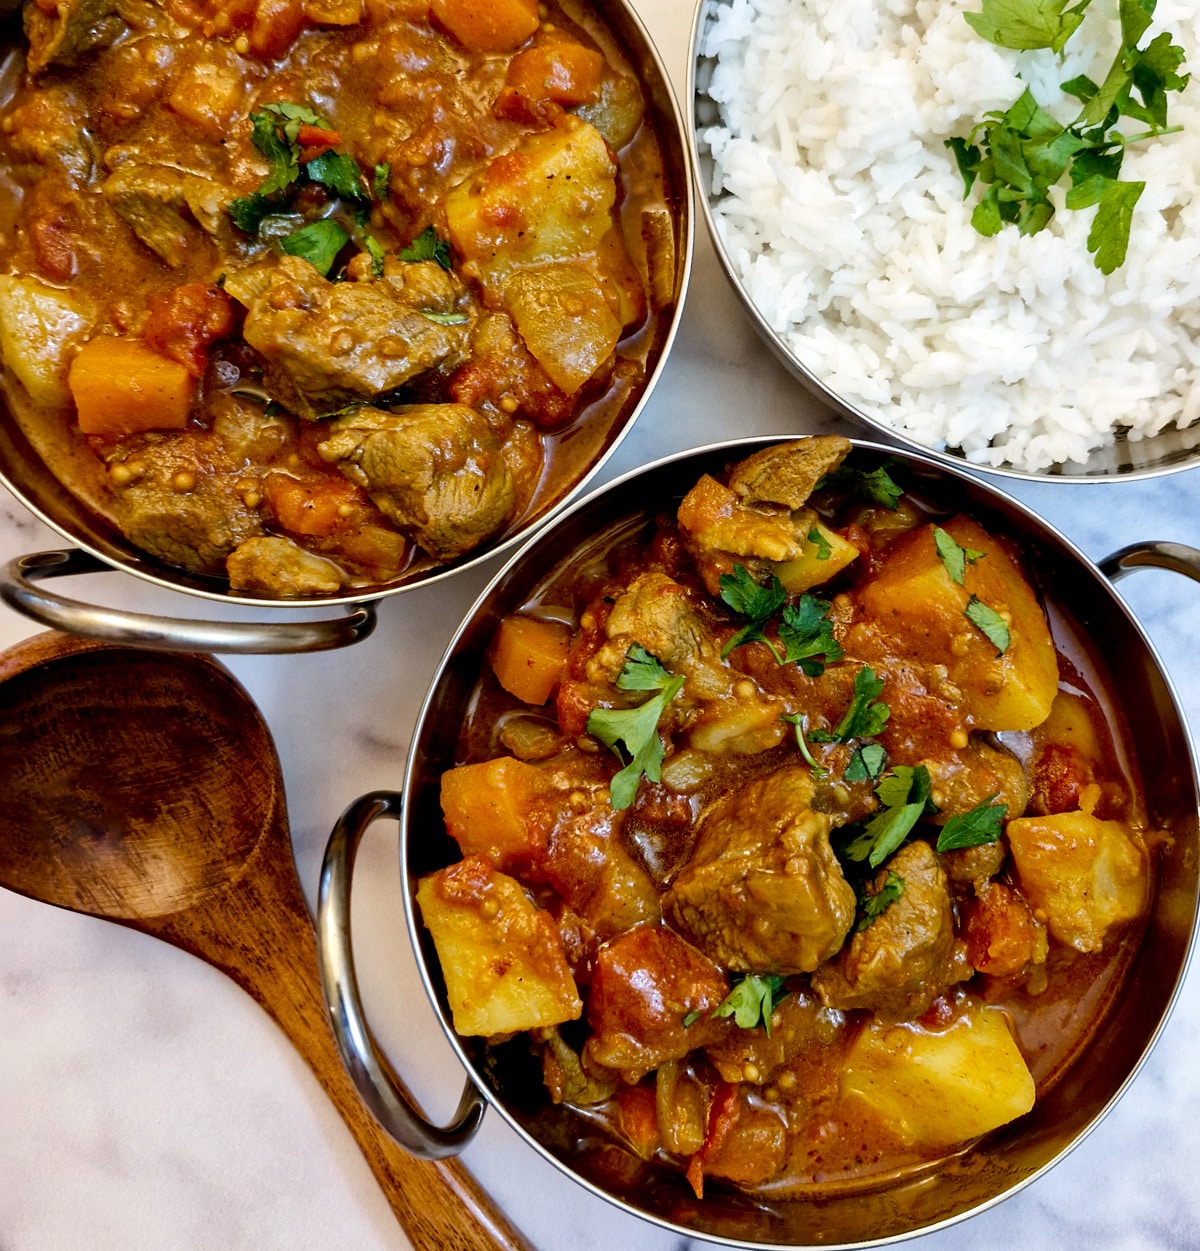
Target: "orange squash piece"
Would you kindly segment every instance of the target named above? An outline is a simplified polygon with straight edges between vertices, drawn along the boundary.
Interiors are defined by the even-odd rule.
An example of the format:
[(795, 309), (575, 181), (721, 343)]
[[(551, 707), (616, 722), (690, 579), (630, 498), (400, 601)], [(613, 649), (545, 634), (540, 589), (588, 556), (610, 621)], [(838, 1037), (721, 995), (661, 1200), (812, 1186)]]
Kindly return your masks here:
[(533, 801), (546, 787), (545, 775), (535, 767), (513, 757), (501, 757), (490, 761), (459, 766), (445, 773), (441, 782), (441, 804), (448, 833), (457, 841), (465, 856), (483, 856), (500, 867), (531, 858), (544, 842), (545, 834), (537, 831), (530, 819)]
[(72, 363), (68, 375), (68, 385), (76, 405), (80, 429), (86, 434), (117, 438), (140, 430), (185, 428), (194, 399), (195, 381), (185, 366), (154, 351), (141, 339), (101, 336), (84, 343)]
[(491, 667), (502, 687), (526, 703), (538, 706), (544, 705), (558, 686), (565, 672), (570, 641), (570, 631), (565, 624), (517, 614), (503, 618), (498, 628), (489, 655)]
[(536, 0), (432, 0), (431, 9), (437, 21), (468, 49), (486, 53), (499, 53), (516, 50), (538, 29), (539, 19)]

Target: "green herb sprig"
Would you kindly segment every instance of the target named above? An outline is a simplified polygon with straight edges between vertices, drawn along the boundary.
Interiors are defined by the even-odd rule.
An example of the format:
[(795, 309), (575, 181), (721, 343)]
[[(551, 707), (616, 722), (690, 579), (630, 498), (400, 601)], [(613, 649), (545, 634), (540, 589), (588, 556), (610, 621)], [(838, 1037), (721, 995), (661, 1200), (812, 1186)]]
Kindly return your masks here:
[[(1075, 119), (1065, 126), (1039, 104), (1028, 87), (1006, 112), (991, 111), (964, 137), (952, 137), (944, 142), (954, 154), (968, 197), (976, 180), (988, 188), (972, 212), (971, 222), (980, 235), (993, 236), (1006, 224), (1015, 224), (1023, 236), (1044, 230), (1055, 211), (1048, 192), (1066, 177), (1071, 184), (1064, 200), (1068, 209), (1097, 208), (1086, 243), (1098, 270), (1108, 275), (1125, 263), (1133, 212), (1146, 184), (1119, 179), (1125, 149), (1132, 144), (1179, 132), (1183, 128), (1168, 125), (1168, 93), (1185, 90), (1191, 75), (1178, 73), (1186, 54), (1167, 32), (1159, 33), (1144, 47), (1137, 46), (1151, 24), (1157, 0), (1119, 0), (1121, 47), (1101, 84), (1082, 75), (1061, 84), (1063, 91), (1083, 104)], [(1090, 0), (1067, 7), (1066, 0), (982, 0), (982, 12), (963, 15), (974, 30), (994, 44), (1013, 49), (1048, 48), (1059, 54), (1080, 25)], [(1128, 136), (1117, 128), (1122, 117), (1147, 127), (1143, 132)]]
[(635, 643), (629, 650), (615, 685), (622, 690), (650, 690), (658, 692), (643, 704), (631, 709), (593, 709), (587, 718), (586, 729), (624, 760), (619, 744), (623, 746), (630, 759), (609, 783), (613, 810), (623, 810), (631, 805), (643, 774), (655, 783), (661, 780), (661, 766), (665, 752), (657, 728), (664, 710), (684, 685), (684, 675), (671, 675), (654, 656)]
[(809, 737), (813, 742), (824, 743), (837, 742), (848, 743), (855, 739), (873, 737), (881, 732), (890, 717), (890, 706), (878, 699), (884, 688), (884, 683), (870, 666), (862, 666), (856, 673), (854, 681), (854, 692), (849, 706), (836, 727), (831, 731), (811, 731)]
[[(787, 992), (782, 990), (785, 979), (779, 975), (750, 973), (736, 983), (730, 993), (710, 1014), (713, 1018), (733, 1017), (737, 1025), (744, 1029), (755, 1029), (761, 1024), (770, 1037), (772, 1013), (779, 1002), (786, 997)], [(702, 1013), (694, 1011), (684, 1018), (684, 1026), (689, 1026), (699, 1019)]]
[(864, 891), (858, 898), (860, 915), (855, 926), (855, 931), (860, 932), (871, 925), (902, 897), (905, 887), (905, 879), (893, 870), (888, 870), (882, 887), (873, 894)]
[[(739, 646), (756, 641), (762, 642), (770, 649), (778, 664), (795, 663), (810, 677), (821, 676), (827, 664), (842, 659), (843, 650), (833, 633), (829, 603), (805, 592), (796, 603), (789, 603), (786, 589), (773, 573), (766, 584), (758, 584), (743, 566), (735, 565), (732, 574), (723, 574), (719, 580), (721, 599), (738, 615), (750, 618), (749, 622), (727, 641), (721, 652), (722, 659)], [(781, 614), (778, 635), (782, 651), (765, 635), (765, 627), (777, 612)]]
[(882, 807), (854, 839), (844, 846), (841, 853), (851, 861), (865, 861), (873, 868), (877, 868), (903, 843), (922, 816), (934, 814), (938, 811), (931, 798), (931, 779), (925, 765), (910, 766), (896, 765), (880, 781), (874, 790)]
[(995, 802), (997, 795), (993, 794), (968, 812), (951, 817), (942, 828), (936, 846), (939, 852), (963, 849), (995, 842), (1000, 838), (1007, 812), (1007, 804)]

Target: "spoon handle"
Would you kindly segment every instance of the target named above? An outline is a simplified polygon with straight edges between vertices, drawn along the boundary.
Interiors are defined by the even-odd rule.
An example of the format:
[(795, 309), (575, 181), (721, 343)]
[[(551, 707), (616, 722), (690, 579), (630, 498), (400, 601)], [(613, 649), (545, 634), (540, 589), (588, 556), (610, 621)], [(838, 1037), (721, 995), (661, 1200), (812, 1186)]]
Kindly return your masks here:
[(255, 851), (255, 860), (235, 887), (224, 894), (219, 906), (211, 899), (198, 909), (134, 923), (220, 968), (255, 999), (280, 1026), (321, 1083), (356, 1140), (415, 1251), (534, 1251), (458, 1159), (428, 1161), (415, 1159), (384, 1132), (365, 1107), (342, 1062), (325, 1010), (318, 969), (314, 926), (294, 871), (290, 845), (268, 837)]

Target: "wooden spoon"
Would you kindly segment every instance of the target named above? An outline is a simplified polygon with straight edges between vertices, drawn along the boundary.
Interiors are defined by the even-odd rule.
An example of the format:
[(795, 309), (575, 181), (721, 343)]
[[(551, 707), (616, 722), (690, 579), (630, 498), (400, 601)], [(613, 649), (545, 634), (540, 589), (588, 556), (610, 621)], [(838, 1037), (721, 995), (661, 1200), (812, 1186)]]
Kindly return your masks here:
[(52, 632), (36, 636), (0, 655), (0, 885), (30, 898), (141, 930), (183, 949), (225, 972), (269, 1013), (305, 1059), (350, 1128), (406, 1233), (418, 1251), (530, 1250), (458, 1160), (418, 1161), (392, 1140), (368, 1113), (341, 1061), (324, 1009), (312, 920), (295, 870), (278, 758), (258, 708), (229, 672), (212, 659), (114, 647)]

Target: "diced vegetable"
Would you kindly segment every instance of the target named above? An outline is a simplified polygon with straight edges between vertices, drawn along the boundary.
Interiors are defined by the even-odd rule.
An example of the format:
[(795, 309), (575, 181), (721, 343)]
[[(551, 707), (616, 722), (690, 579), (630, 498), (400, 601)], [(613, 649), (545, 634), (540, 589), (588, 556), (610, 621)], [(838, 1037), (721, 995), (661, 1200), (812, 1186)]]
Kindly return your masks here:
[(211, 139), (220, 140), (228, 135), (233, 124), (242, 112), (247, 87), (242, 78), (231, 66), (199, 61), (187, 66), (176, 80), (166, 102), (172, 111), (196, 127), (202, 134)]
[[(956, 516), (942, 527), (963, 548), (979, 554), (965, 567), (964, 584), (956, 583), (942, 561), (931, 524), (909, 533), (897, 541), (874, 577), (864, 586), (860, 600), (865, 626), (879, 634), (898, 655), (947, 666), (949, 682), (962, 692), (962, 709), (977, 729), (1028, 730), (1038, 725), (1048, 714), (1058, 688), (1057, 659), (1045, 616), (1033, 591), (1006, 550), (972, 520)], [(1002, 617), (1010, 638), (1003, 651), (965, 614), (974, 600)]]
[(618, 1088), (616, 1097), (618, 1120), (621, 1131), (636, 1154), (643, 1159), (650, 1159), (661, 1144), (657, 1115), (655, 1086), (643, 1082), (633, 1086), (623, 1085)]
[(347, 480), (323, 478), (304, 482), (281, 473), (267, 475), (263, 483), (263, 491), (279, 525), (291, 533), (310, 537), (327, 536), (333, 533), (366, 504), (365, 495), (361, 488)]
[(620, 337), (622, 325), (614, 310), (620, 300), (614, 288), (610, 294), (592, 273), (576, 264), (554, 263), (521, 270), (510, 275), (504, 285), (503, 302), (526, 346), (557, 387), (569, 395), (574, 395), (611, 355)]
[(557, 687), (565, 671), (571, 633), (566, 624), (514, 613), (504, 618), (499, 625), (488, 656), (491, 667), (502, 687), (525, 703), (538, 706), (544, 705)]
[(539, 103), (548, 102), (569, 107), (597, 101), (605, 67), (604, 55), (572, 40), (557, 39), (544, 43), (540, 43), (518, 54), (510, 63), (504, 87), (494, 107), (499, 115), (537, 120)]
[(943, 1030), (932, 1031), (913, 1025), (885, 1027), (872, 1023), (862, 1030), (847, 1056), (842, 1082), (843, 1094), (864, 1100), (908, 1143), (925, 1149), (960, 1143), (1004, 1125), (1034, 1107), (1035, 1085), (1001, 1010), (977, 1006)]
[(536, 0), (432, 0), (431, 9), (436, 19), (468, 49), (488, 53), (510, 52), (521, 46), (538, 29), (539, 21)]
[(257, 56), (266, 59), (274, 59), (283, 55), (291, 46), (304, 26), (305, 14), (302, 0), (257, 0), (249, 35), (250, 50)]
[(565, 957), (562, 940), (551, 916), (531, 901), (518, 881), (497, 871), (484, 857), (474, 856), (420, 880), (416, 901), (436, 947), (456, 1030), (461, 1035), (496, 1036), (558, 1024), (580, 1017), (582, 1004)]
[(67, 380), (77, 408), (79, 428), (86, 434), (119, 437), (139, 430), (185, 429), (194, 398), (195, 381), (186, 367), (160, 354), (139, 339), (100, 335), (82, 346), (71, 365)]
[(69, 349), (85, 337), (93, 324), (93, 312), (89, 303), (67, 291), (48, 286), (34, 278), (0, 275), (0, 358), (37, 405), (65, 410), (71, 404), (71, 393), (67, 383)]
[(1007, 834), (1022, 888), (1035, 910), (1044, 913), (1051, 936), (1081, 951), (1100, 950), (1110, 930), (1142, 914), (1150, 883), (1145, 852), (1122, 822), (1098, 819), (1086, 810), (1020, 818), (1008, 823)]
[(774, 564), (772, 569), (790, 595), (796, 594), (828, 581), (859, 556), (858, 548), (818, 521), (810, 529), (803, 554), (794, 559)]
[(444, 773), (441, 785), (441, 804), (448, 832), (454, 837), (465, 855), (484, 855), (501, 867), (514, 858), (530, 857), (540, 844), (529, 819), (534, 798), (546, 789), (545, 775), (535, 767), (512, 757), (502, 757), (486, 762), (461, 766)]

